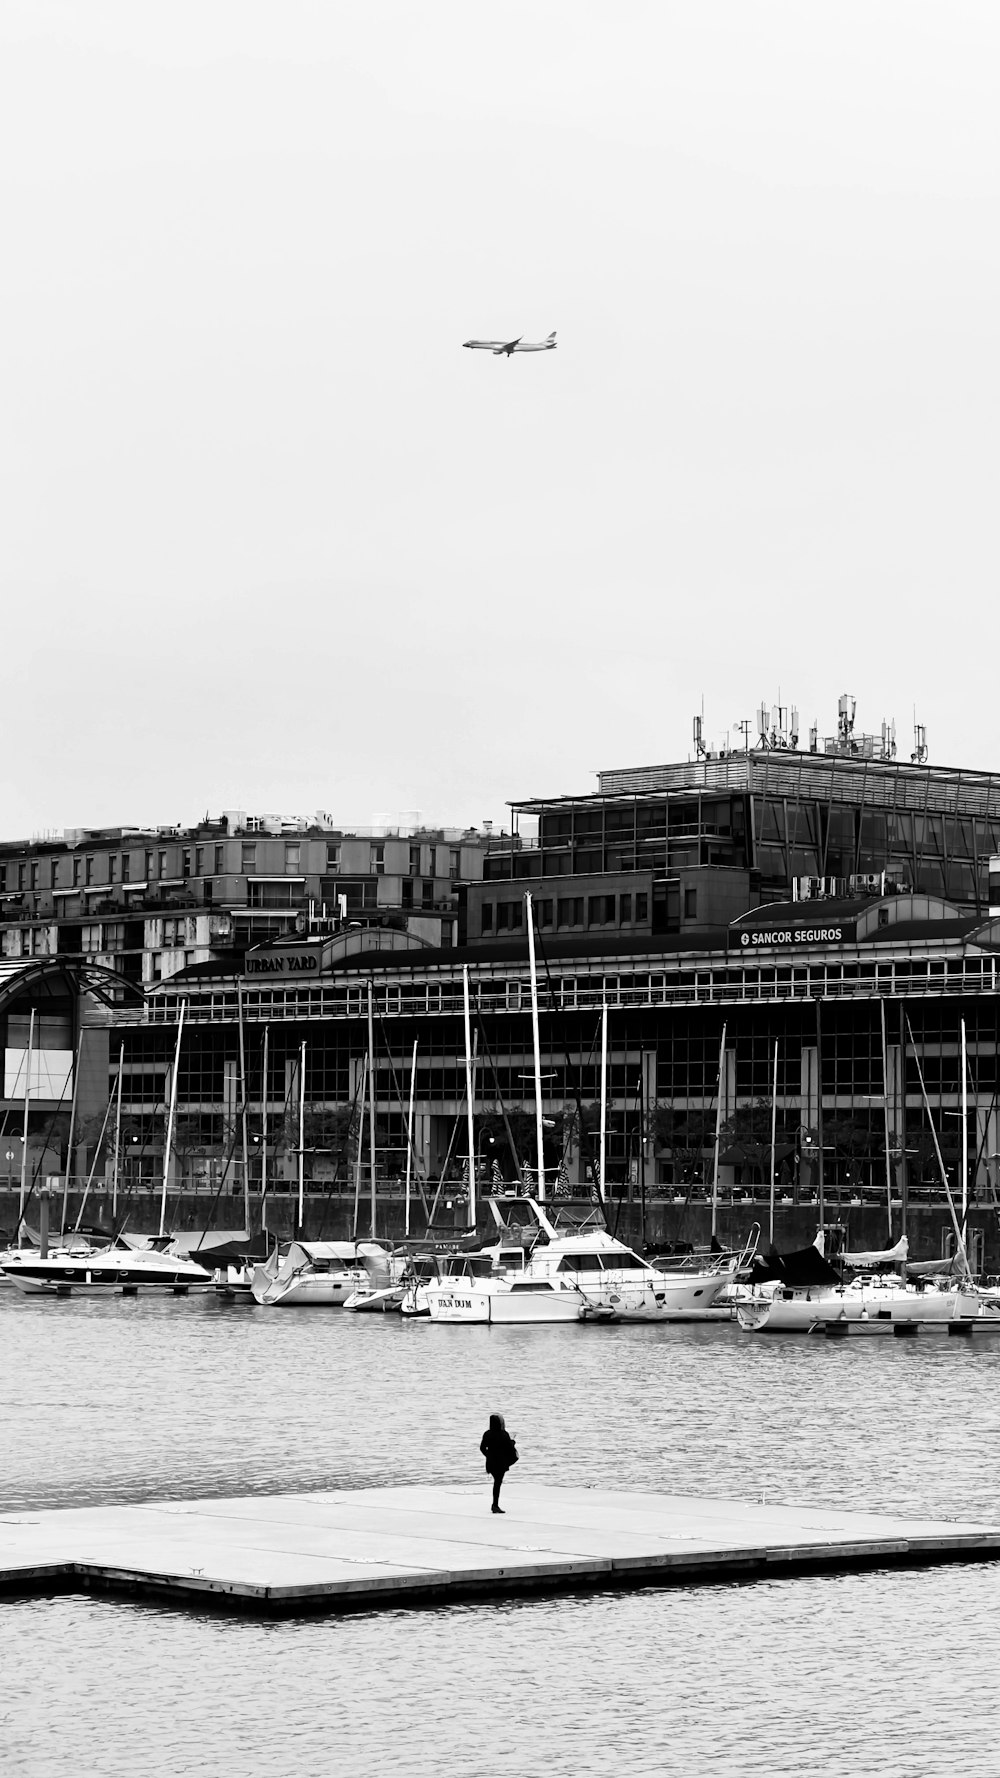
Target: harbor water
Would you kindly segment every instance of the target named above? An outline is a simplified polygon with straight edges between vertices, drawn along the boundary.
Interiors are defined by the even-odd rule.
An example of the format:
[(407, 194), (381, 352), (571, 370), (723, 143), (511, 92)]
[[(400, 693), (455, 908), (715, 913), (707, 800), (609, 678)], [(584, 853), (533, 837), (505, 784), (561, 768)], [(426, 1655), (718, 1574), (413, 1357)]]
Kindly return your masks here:
[[(993, 1673), (1000, 1646), (997, 1568), (987, 1565), (454, 1606), (348, 1617), (262, 1623), (87, 1596), (0, 1602), (5, 1680), (0, 1726), (4, 1773), (201, 1774), (265, 1771), (302, 1778), (360, 1767), (377, 1774), (584, 1778), (592, 1774), (882, 1774), (886, 1778), (997, 1769), (1000, 1716)], [(477, 1445), (490, 1410), (504, 1411), (523, 1460), (507, 1482), (505, 1505), (516, 1516), (518, 1479), (887, 1511), (999, 1523), (1000, 1340), (753, 1338), (731, 1325), (465, 1328), (324, 1310), (270, 1311), (209, 1298), (36, 1301), (0, 1291), (3, 1424), (2, 1510), (424, 1482), (484, 1481)]]

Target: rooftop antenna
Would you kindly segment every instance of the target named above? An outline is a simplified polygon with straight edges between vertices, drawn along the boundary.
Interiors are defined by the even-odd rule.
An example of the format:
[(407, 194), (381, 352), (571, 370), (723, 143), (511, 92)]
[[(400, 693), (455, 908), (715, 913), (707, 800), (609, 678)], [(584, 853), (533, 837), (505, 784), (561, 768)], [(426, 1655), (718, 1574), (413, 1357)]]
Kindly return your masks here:
[(767, 706), (762, 704), (757, 710), (758, 744), (765, 749), (769, 747), (770, 712)]
[(789, 744), (792, 750), (797, 750), (800, 736), (799, 713), (797, 708), (792, 707), (791, 712), (791, 722), (789, 736)]
[(749, 735), (751, 728), (751, 719), (742, 719), (734, 725), (743, 737), (743, 752), (750, 752), (749, 741)]
[(916, 714), (914, 706), (914, 750), (911, 755), (911, 762), (921, 764), (926, 762), (928, 755), (927, 735), (925, 726), (916, 722)]
[(818, 719), (815, 719), (809, 730), (809, 751), (814, 754), (818, 753), (818, 743), (819, 739), (818, 724)]

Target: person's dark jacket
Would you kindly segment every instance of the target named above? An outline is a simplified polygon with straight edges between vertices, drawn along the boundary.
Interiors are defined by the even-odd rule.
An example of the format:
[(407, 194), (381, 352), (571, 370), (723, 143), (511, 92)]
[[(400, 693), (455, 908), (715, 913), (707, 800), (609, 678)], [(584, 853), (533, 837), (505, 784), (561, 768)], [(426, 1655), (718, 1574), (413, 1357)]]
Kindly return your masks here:
[(504, 1429), (487, 1429), (481, 1441), (480, 1450), (485, 1459), (486, 1472), (492, 1476), (505, 1474), (518, 1459), (514, 1441)]

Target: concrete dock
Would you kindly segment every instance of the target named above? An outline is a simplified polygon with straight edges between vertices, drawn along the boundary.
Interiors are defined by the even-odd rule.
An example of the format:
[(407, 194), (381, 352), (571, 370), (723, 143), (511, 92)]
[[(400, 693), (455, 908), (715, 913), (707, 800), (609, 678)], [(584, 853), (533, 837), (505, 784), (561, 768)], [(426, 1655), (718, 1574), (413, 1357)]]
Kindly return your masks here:
[(513, 1484), (505, 1491), (505, 1516), (492, 1515), (484, 1486), (418, 1486), (280, 1496), (177, 1501), (0, 1515), (0, 1591), (10, 1594), (103, 1591), (124, 1596), (155, 1597), (194, 1609), (214, 1605), (260, 1615), (374, 1610), (484, 1596), (751, 1580), (797, 1572), (1000, 1559), (1000, 1528), (966, 1523), (936, 1522), (796, 1506)]

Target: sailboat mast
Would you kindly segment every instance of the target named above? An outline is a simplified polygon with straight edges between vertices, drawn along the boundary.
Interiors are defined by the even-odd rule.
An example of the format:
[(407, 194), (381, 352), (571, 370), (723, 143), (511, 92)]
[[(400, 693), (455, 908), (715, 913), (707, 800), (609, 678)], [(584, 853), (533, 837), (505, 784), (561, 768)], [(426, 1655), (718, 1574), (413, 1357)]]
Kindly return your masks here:
[(884, 998), (880, 998), (880, 1009), (882, 1052), (884, 1128), (884, 1137), (888, 1230), (888, 1245), (892, 1245), (892, 1185), (890, 1151), (890, 1120), (886, 1016)]
[(112, 1221), (116, 1223), (120, 1169), (121, 1119), (122, 1109), (124, 1050), (124, 1039), (120, 1046), (117, 1086), (117, 1095), (115, 1129), (115, 1139), (112, 1184)]
[(968, 1133), (968, 1081), (967, 1036), (966, 1023), (964, 1017), (960, 1021), (961, 1039), (961, 1058), (962, 1080), (961, 1103), (961, 1144), (962, 1166), (962, 1219), (963, 1241), (965, 1240), (968, 1208), (968, 1172), (969, 1156)]
[(600, 1109), (599, 1164), (598, 1190), (602, 1204), (606, 1202), (606, 1193), (607, 1105), (608, 1035), (608, 1005), (605, 993), (602, 1003), (601, 1042)]
[(20, 1174), (18, 1237), (18, 1245), (21, 1245), (23, 1238), (23, 1220), (26, 1198), (29, 1112), (31, 1092), (31, 1070), (34, 1042), (35, 1020), (35, 1009), (31, 1008), (29, 1016), (29, 1036), (25, 1064), (21, 1165)]
[(240, 1080), (241, 1130), (243, 1171), (243, 1196), (246, 1234), (249, 1240), (250, 1233), (248, 1117), (244, 1016), (242, 992), (242, 982), (237, 980), (239, 1074)]
[(181, 1000), (174, 1060), (172, 1071), (167, 1128), (165, 1139), (159, 1227), (160, 1236), (165, 1235), (166, 1209), (168, 1182), (172, 1151), (178, 1086), (179, 1063), (183, 1030), (186, 1010), (186, 1000)]
[(716, 1119), (713, 1158), (713, 1171), (711, 1213), (711, 1235), (715, 1237), (717, 1229), (718, 1194), (724, 1070), (725, 1058), (725, 1045), (727, 1025), (724, 1020), (720, 1043), (718, 1073)]
[(268, 1066), (269, 1058), (269, 1026), (265, 1023), (263, 1035), (262, 1077), (261, 1098), (261, 1181), (260, 1188), (262, 1225), (267, 1185), (268, 1140), (268, 1114), (269, 1092)]
[(415, 1073), (419, 1040), (415, 1039), (413, 1045), (408, 1111), (407, 1132), (407, 1150), (405, 1192), (405, 1235), (409, 1238), (410, 1232), (412, 1159), (413, 1159), (413, 1133), (415, 1086)]
[(475, 1093), (473, 1076), (469, 971), (469, 965), (463, 965), (463, 991), (467, 1124), (469, 1185), (468, 1194), (468, 1226), (473, 1230), (476, 1225), (476, 1200), (477, 1190), (474, 1115), (474, 1103)]
[(962, 1260), (966, 1277), (972, 1277), (965, 1245), (964, 1230), (960, 1227), (949, 1182), (944, 1164), (937, 1133), (926, 1088), (921, 1063), (908, 1013), (905, 1018), (925, 1111), (930, 1128), (942, 1181), (947, 1199), (956, 1241), (956, 1250)]
[(374, 1012), (372, 980), (368, 980), (368, 1028), (369, 1062), (368, 1084), (369, 1098), (370, 1232), (372, 1240), (376, 1240), (377, 1226), (377, 1190), (374, 1043)]
[(775, 1183), (776, 1163), (776, 1132), (777, 1108), (779, 1044), (776, 1038), (774, 1048), (772, 1098), (770, 1162), (769, 1225), (769, 1239), (773, 1246), (774, 1234)]
[(82, 1054), (83, 1028), (81, 1023), (77, 1038), (73, 1066), (73, 1090), (71, 1102), (69, 1130), (67, 1140), (67, 1158), (62, 1201), (62, 1209), (60, 1226), (61, 1232), (65, 1233), (68, 1219), (68, 1198), (73, 1161), (73, 1151), (75, 1135), (80, 1065)]
[(368, 1069), (368, 1054), (364, 1057), (359, 1087), (355, 1102), (358, 1114), (357, 1133), (354, 1178), (354, 1205), (352, 1229), (352, 1239), (357, 1241), (360, 1211), (360, 1195), (364, 1129), (365, 1103)]
[(302, 1040), (300, 1052), (299, 1069), (299, 1107), (298, 1130), (298, 1233), (301, 1240), (303, 1233), (304, 1213), (304, 1139), (306, 1041)]
[(544, 1137), (542, 1102), (537, 980), (534, 934), (534, 918), (531, 892), (525, 892), (529, 951), (534, 1070), (538, 1187), (539, 1202), (545, 1202)]

